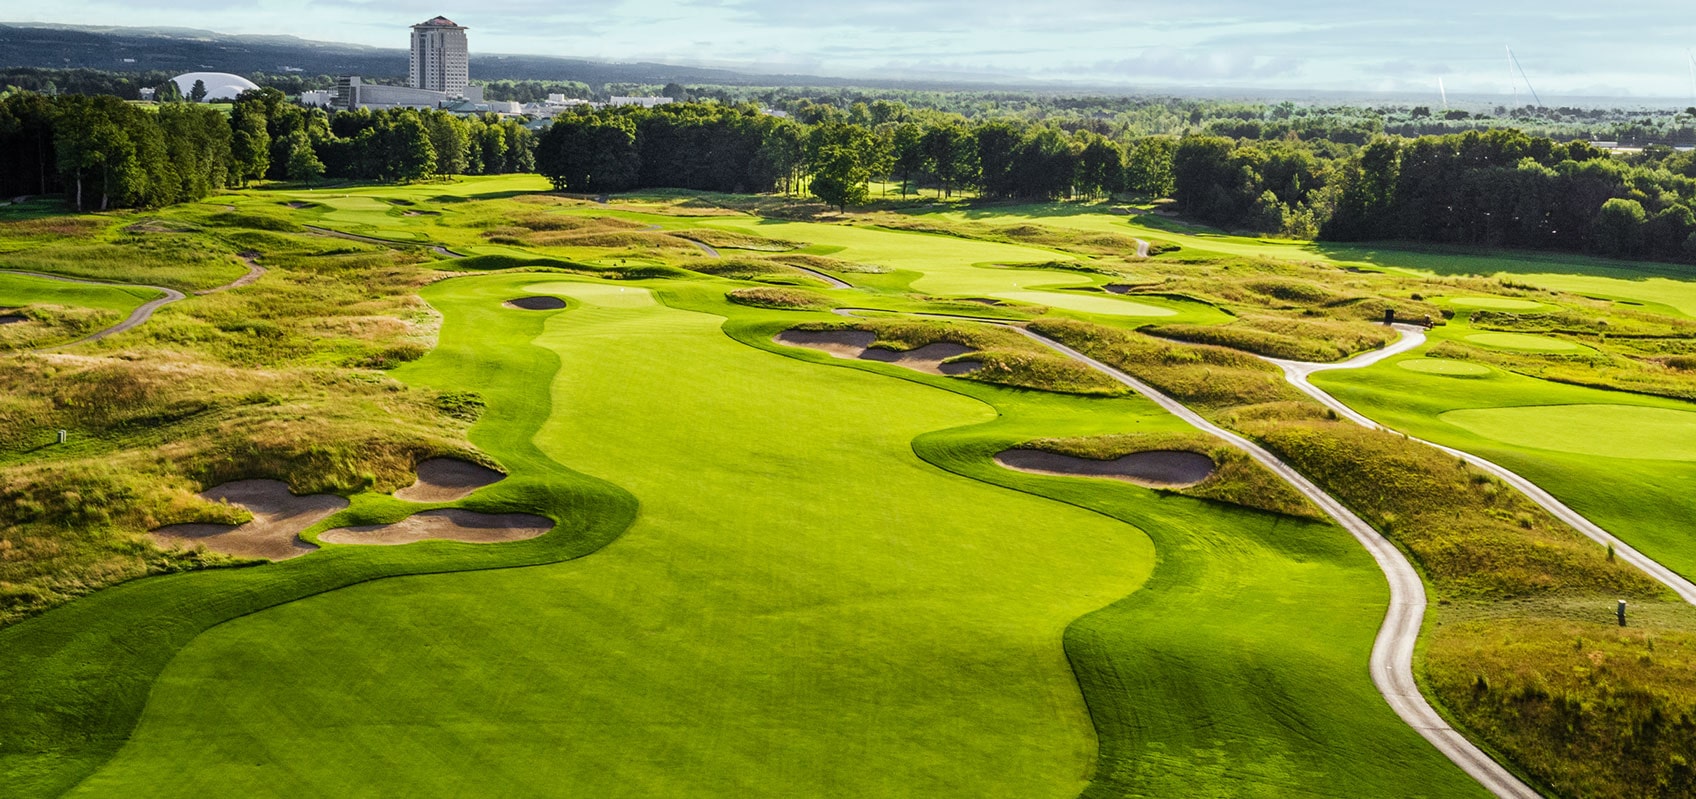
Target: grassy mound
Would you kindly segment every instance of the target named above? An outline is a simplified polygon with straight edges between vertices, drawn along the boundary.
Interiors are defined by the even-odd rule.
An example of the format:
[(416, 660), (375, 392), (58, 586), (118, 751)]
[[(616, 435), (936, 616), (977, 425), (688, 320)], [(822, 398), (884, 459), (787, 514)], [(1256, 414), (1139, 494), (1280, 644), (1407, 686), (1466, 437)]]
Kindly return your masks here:
[(1021, 447), (1094, 460), (1110, 460), (1139, 452), (1174, 450), (1192, 452), (1208, 456), (1218, 467), (1211, 475), (1198, 484), (1173, 490), (1180, 494), (1225, 502), (1278, 514), (1320, 520), (1325, 517), (1307, 499), (1240, 450), (1209, 436), (1196, 433), (1130, 434), (1063, 439), (1039, 439), (1023, 443)]
[(835, 303), (823, 295), (800, 289), (789, 289), (762, 287), (752, 287), (732, 290), (726, 293), (726, 297), (735, 303), (757, 307), (785, 309), (828, 310), (835, 307)]
[(1196, 343), (1223, 346), (1283, 359), (1314, 362), (1330, 362), (1343, 360), (1354, 354), (1381, 348), (1395, 339), (1397, 334), (1386, 327), (1361, 321), (1328, 320), (1320, 318), (1297, 318), (1260, 315), (1247, 315), (1228, 325), (1166, 325), (1147, 328), (1146, 333)]

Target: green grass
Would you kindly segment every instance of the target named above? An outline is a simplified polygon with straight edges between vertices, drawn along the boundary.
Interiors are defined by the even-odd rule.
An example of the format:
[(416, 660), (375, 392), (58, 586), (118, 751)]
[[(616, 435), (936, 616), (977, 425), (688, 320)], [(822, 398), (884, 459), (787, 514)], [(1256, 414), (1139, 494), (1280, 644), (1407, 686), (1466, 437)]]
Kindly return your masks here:
[[(1365, 657), (1383, 609), (1384, 589), (1369, 559), (1336, 528), (1136, 488), (1013, 473), (990, 462), (992, 453), (1031, 437), (1183, 429), (1142, 400), (1086, 400), (978, 386), (800, 351), (783, 358), (765, 337), (791, 313), (737, 309), (710, 287), (663, 287), (671, 301), (709, 314), (632, 301), (622, 287), (562, 280), (544, 285), (575, 305), (548, 318), (531, 348), (498, 303), (522, 290), (545, 290), (533, 275), (450, 280), (425, 291), (447, 316), (442, 349), (400, 372), (409, 382), (456, 387), (480, 376), (527, 392), (489, 391), (491, 418), (549, 416), (540, 429), (483, 422), (472, 438), (523, 474), (511, 451), (563, 462), (626, 486), (643, 506), (634, 527), (603, 553), (559, 566), (382, 580), (245, 616), (202, 634), (165, 668), (131, 743), (72, 795), (240, 793), (253, 796), (377, 792), (404, 783), (412, 793), (471, 795), (874, 795), (1047, 796), (1149, 794), (1240, 796), (1418, 794), (1455, 797), (1482, 793), (1393, 716), (1365, 677)], [(559, 372), (514, 369), (515, 361), (558, 358)]]
[(1579, 351), (1581, 346), (1568, 341), (1547, 337), (1512, 333), (1478, 333), (1464, 336), (1464, 341), (1488, 348), (1537, 353), (1561, 353)]
[(1498, 442), (1522, 447), (1611, 458), (1680, 461), (1696, 461), (1696, 409), (1680, 410), (1619, 405), (1561, 405), (1464, 409), (1448, 411), (1438, 416), (1442, 421)]
[(1459, 360), (1432, 358), (1417, 358), (1397, 361), (1397, 367), (1411, 371), (1426, 374), (1442, 375), (1454, 377), (1474, 377), (1488, 375), (1492, 370), (1486, 366)]
[(142, 304), (160, 296), (158, 292), (136, 288), (69, 283), (31, 276), (0, 272), (0, 308), (15, 308), (32, 305), (51, 305), (70, 306), (112, 311), (126, 315)]

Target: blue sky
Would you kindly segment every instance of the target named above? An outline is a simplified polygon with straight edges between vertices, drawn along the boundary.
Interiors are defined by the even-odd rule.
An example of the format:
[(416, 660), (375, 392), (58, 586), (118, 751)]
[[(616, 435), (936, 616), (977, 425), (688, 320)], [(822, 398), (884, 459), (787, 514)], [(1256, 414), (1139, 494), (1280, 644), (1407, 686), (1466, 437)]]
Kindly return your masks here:
[(860, 0), (845, 3), (820, 0), (605, 0), (589, 3), (548, 0), (484, 0), (459, 6), (390, 0), (257, 0), (242, 4), (204, 0), (61, 0), (0, 13), (13, 21), (197, 27), (231, 33), (287, 33), (307, 38), (405, 47), (408, 25), (441, 13), (470, 28), (473, 51), (538, 54), (613, 60), (648, 60), (833, 76), (901, 78), (975, 77), (1132, 86), (1183, 86), (1433, 92), (1440, 76), (1451, 94), (1505, 94), (1511, 89), (1505, 47), (1511, 45), (1545, 103), (1567, 96), (1649, 96), (1687, 98), (1693, 94), (1687, 50), (1696, 47), (1696, 16), (1687, 0), (1501, 2), (1497, 0), (1436, 0), (1388, 5), (1332, 0), (1269, 2), (1262, 0), (1072, 0), (1062, 3), (1039, 0)]

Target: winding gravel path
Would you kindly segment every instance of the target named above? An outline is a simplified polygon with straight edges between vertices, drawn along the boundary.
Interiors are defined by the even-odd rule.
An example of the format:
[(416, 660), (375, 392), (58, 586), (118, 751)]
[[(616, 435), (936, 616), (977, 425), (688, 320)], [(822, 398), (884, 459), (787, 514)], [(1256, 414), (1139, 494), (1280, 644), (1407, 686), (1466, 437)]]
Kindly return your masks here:
[[(1616, 557), (1634, 566), (1668, 587), (1688, 603), (1696, 604), (1696, 584), (1638, 551), (1568, 506), (1528, 479), (1491, 461), (1464, 451), (1410, 436), (1414, 440), (1459, 458), (1491, 474), (1520, 491), (1537, 504), (1584, 535), (1601, 544), (1613, 547)], [(1392, 430), (1357, 411), (1310, 383), (1311, 375), (1321, 371), (1362, 368), (1419, 347), (1426, 342), (1426, 332), (1421, 326), (1397, 324), (1396, 328), (1402, 333), (1401, 339), (1388, 347), (1335, 364), (1325, 364), (1264, 358), (1280, 367), (1289, 383), (1349, 420), (1371, 429)]]
[[(1506, 799), (1533, 799), (1539, 795), (1446, 723), (1420, 693), (1412, 671), (1412, 659), (1427, 602), (1422, 582), (1416, 570), (1399, 549), (1341, 503), (1265, 449), (1243, 437), (1216, 426), (1181, 403), (1128, 374), (1055, 341), (1018, 326), (1007, 326), (1078, 362), (1084, 363), (1135, 391), (1191, 425), (1242, 450), (1305, 495), (1354, 536), (1374, 558), (1390, 583), (1391, 595), (1389, 609), (1376, 639), (1369, 663), (1373, 682), (1399, 717), (1496, 796)], [(1381, 351), (1354, 359), (1375, 362), (1391, 355)]]
[[(135, 308), (127, 318), (113, 326), (70, 342), (46, 347), (35, 348), (28, 351), (47, 351), (61, 349), (92, 342), (129, 330), (147, 321), (160, 307), (187, 298), (184, 293), (175, 289), (158, 286), (66, 277), (52, 274), (20, 270), (0, 269), (0, 272), (23, 275), (67, 283), (144, 289), (159, 292), (164, 295)], [(194, 292), (197, 297), (250, 285), (266, 272), (265, 268), (257, 264), (251, 256), (242, 256), (249, 269), (247, 273), (228, 284)]]
[[(853, 288), (852, 284), (821, 271), (809, 267), (786, 263), (783, 265), (811, 275), (826, 282), (832, 289), (842, 289)], [(683, 238), (710, 257), (716, 259), (722, 257), (720, 251), (708, 244), (688, 238)], [(656, 230), (660, 227), (656, 225), (652, 229)]]

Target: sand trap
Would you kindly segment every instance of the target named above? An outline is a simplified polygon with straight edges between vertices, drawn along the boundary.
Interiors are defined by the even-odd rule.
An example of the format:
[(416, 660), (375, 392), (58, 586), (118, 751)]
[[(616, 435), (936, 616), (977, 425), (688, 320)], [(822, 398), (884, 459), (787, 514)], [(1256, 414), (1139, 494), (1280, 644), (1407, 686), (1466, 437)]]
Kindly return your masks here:
[(21, 323), (29, 321), (28, 317), (20, 315), (13, 315), (7, 314), (5, 315), (0, 315), (0, 325), (15, 324)]
[(416, 470), (417, 482), (394, 493), (394, 497), (414, 502), (450, 502), (465, 498), (479, 488), (498, 482), (506, 477), (503, 473), (476, 464), (452, 458), (430, 458), (419, 463)]
[(1208, 456), (1186, 451), (1158, 450), (1133, 453), (1113, 460), (1095, 460), (1031, 449), (1009, 449), (996, 455), (995, 460), (1002, 466), (1024, 472), (1062, 476), (1101, 477), (1122, 480), (1150, 487), (1173, 488), (1192, 486), (1206, 479), (1218, 468)]
[(314, 205), (314, 203), (302, 201), (293, 201), (285, 203), (286, 206), (292, 209), (300, 209), (310, 207)]
[(163, 527), (148, 534), (155, 543), (163, 547), (179, 546), (189, 548), (204, 546), (207, 550), (240, 557), (284, 560), (308, 553), (318, 547), (299, 539), (299, 532), (347, 506), (349, 501), (339, 496), (321, 494), (298, 496), (291, 493), (286, 483), (274, 480), (244, 480), (224, 484), (201, 493), (202, 497), (212, 501), (225, 501), (249, 510), (254, 519), (240, 526), (206, 523), (179, 524)]
[(562, 298), (546, 296), (529, 296), (510, 300), (503, 303), (504, 307), (526, 310), (555, 310), (567, 307), (567, 303)]
[(894, 364), (930, 374), (947, 375), (962, 375), (981, 367), (981, 362), (969, 360), (942, 363), (947, 359), (975, 352), (972, 348), (952, 343), (936, 343), (902, 352), (869, 346), (876, 340), (876, 334), (867, 331), (851, 330), (806, 331), (801, 330), (787, 330), (773, 337), (777, 343), (820, 350), (839, 358), (865, 360)]
[(522, 540), (537, 537), (552, 529), (554, 523), (545, 517), (519, 513), (492, 514), (456, 509), (442, 509), (422, 512), (394, 524), (337, 528), (324, 533), (318, 538), (325, 542), (343, 544), (397, 545), (427, 540), (447, 540), (474, 543), (495, 543)]
[(1430, 358), (1417, 358), (1398, 362), (1400, 368), (1420, 373), (1462, 377), (1489, 375), (1492, 370), (1484, 365), (1458, 360)]

